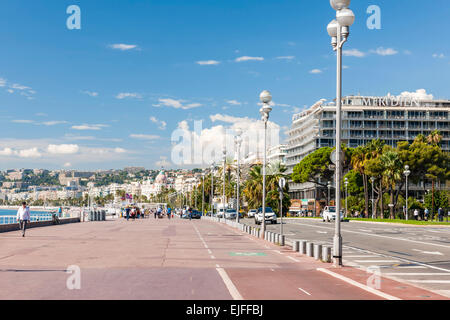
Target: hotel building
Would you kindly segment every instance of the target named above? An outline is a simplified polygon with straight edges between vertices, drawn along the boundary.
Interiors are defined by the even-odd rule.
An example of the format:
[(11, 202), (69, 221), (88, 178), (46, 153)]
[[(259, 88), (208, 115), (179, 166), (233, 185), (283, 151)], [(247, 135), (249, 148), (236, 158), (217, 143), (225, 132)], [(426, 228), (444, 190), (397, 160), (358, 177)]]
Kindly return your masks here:
[[(407, 141), (411, 142), (420, 134), (428, 135), (434, 130), (439, 130), (443, 137), (441, 145), (442, 149), (450, 152), (450, 100), (425, 100), (408, 97), (387, 95), (386, 97), (350, 96), (343, 98), (342, 107), (342, 142), (352, 148), (364, 145), (375, 139), (381, 139), (387, 144), (395, 147), (399, 141)], [(322, 147), (335, 147), (336, 125), (336, 107), (334, 102), (328, 103), (321, 100), (308, 109), (293, 116), (291, 129), (287, 131), (288, 139), (287, 153), (285, 159), (289, 174), (293, 172), (293, 167), (309, 154)], [(316, 207), (318, 199), (326, 199), (328, 191), (312, 183), (299, 184), (290, 182), (289, 186), (291, 199), (301, 200), (303, 209), (307, 207), (311, 210)], [(411, 186), (411, 195), (424, 189), (423, 185), (419, 186)]]

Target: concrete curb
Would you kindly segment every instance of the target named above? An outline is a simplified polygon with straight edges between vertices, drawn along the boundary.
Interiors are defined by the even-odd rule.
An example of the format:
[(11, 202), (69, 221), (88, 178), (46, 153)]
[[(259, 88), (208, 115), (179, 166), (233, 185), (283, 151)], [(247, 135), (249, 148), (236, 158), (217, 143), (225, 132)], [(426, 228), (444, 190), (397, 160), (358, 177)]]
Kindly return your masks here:
[[(27, 229), (41, 227), (53, 226), (54, 225), (52, 221), (41, 221), (37, 222), (31, 222), (27, 224)], [(14, 223), (16, 224), (8, 224), (0, 225), (0, 233), (15, 231), (21, 230), (20, 229), (18, 223)], [(60, 218), (60, 225), (71, 223), (80, 223), (80, 218)]]

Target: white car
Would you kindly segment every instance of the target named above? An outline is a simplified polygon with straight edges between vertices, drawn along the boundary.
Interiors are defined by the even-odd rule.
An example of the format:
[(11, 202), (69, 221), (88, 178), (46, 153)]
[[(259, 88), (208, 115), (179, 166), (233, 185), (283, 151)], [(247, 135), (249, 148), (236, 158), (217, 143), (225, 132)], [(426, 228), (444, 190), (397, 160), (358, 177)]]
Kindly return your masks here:
[[(273, 224), (277, 224), (277, 217), (276, 215), (270, 207), (266, 207), (265, 214), (265, 223), (270, 222)], [(259, 225), (260, 224), (262, 223), (263, 219), (263, 217), (262, 208), (259, 208), (257, 213), (255, 215), (255, 224)]]
[[(329, 222), (336, 219), (336, 207), (334, 206), (326, 206), (323, 211), (322, 216), (323, 222), (327, 221), (328, 222)], [(342, 210), (340, 213), (340, 220), (343, 221), (344, 215)]]
[(247, 214), (248, 218), (254, 218), (256, 213), (257, 213), (257, 210), (256, 209), (252, 209), (250, 210), (249, 210)]

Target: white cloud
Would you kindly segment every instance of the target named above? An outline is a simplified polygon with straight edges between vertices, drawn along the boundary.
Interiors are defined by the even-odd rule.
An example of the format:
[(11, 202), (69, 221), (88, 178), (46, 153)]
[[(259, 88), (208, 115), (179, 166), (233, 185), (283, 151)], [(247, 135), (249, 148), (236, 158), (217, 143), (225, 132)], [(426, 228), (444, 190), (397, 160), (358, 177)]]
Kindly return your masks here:
[(243, 57), (239, 57), (235, 59), (235, 62), (254, 61), (262, 61), (265, 59), (262, 57), (257, 57), (245, 56), (241, 56)]
[(295, 59), (295, 56), (278, 56), (280, 57), (276, 57), (275, 59), (280, 60), (291, 60)]
[(391, 48), (386, 48), (380, 47), (375, 50), (370, 51), (374, 53), (375, 53), (381, 56), (389, 56), (398, 54), (398, 50), (397, 52), (396, 50)]
[(10, 148), (5, 148), (2, 150), (0, 150), (0, 156), (10, 156), (14, 154), (14, 151)]
[(227, 103), (231, 105), (242, 105), (242, 103), (236, 100), (228, 100)]
[(114, 152), (117, 153), (125, 153), (128, 151), (122, 148), (117, 147), (117, 148), (114, 149)]
[(65, 162), (67, 163), (64, 163), (63, 167), (67, 168), (72, 166), (73, 165), (69, 162)]
[(98, 92), (86, 91), (82, 91), (82, 93), (88, 95), (92, 97), (96, 97), (100, 94)]
[(51, 154), (73, 154), (78, 153), (79, 149), (79, 146), (74, 144), (69, 145), (69, 144), (54, 145), (52, 144), (48, 146), (47, 151)]
[(40, 124), (47, 126), (52, 126), (60, 124), (65, 124), (69, 122), (65, 121), (45, 121), (47, 122), (43, 122)]
[(135, 45), (123, 44), (113, 44), (109, 46), (111, 47), (110, 48), (119, 50), (124, 51), (135, 49), (139, 46)]
[(443, 53), (437, 54), (439, 53), (436, 53), (432, 55), (433, 58), (437, 58), (441, 59), (445, 58), (445, 55)]
[(146, 140), (156, 140), (160, 138), (160, 136), (156, 135), (139, 134), (131, 134), (130, 137), (135, 139)]
[(23, 90), (32, 89), (29, 87), (18, 84), (15, 84), (11, 85), (12, 90), (13, 89), (19, 90)]
[(42, 156), (42, 155), (38, 150), (37, 148), (29, 148), (31, 149), (26, 149), (17, 151), (16, 153), (19, 157), (24, 158), (38, 158)]
[(138, 99), (142, 98), (142, 95), (141, 95), (137, 93), (119, 93), (116, 97), (116, 99), (123, 100), (121, 99), (130, 98), (138, 98)]
[(361, 58), (366, 56), (366, 54), (357, 49), (350, 49), (346, 50), (342, 50), (344, 51), (342, 52), (344, 56), (349, 56)]
[(208, 65), (216, 65), (220, 64), (220, 61), (212, 60), (207, 60), (205, 61), (199, 61), (195, 62), (199, 65), (203, 65), (201, 66)]
[(0, 78), (0, 87), (5, 87), (7, 82), (7, 80), (3, 78)]
[(149, 118), (150, 121), (154, 123), (159, 125), (158, 129), (159, 128), (161, 130), (165, 130), (167, 125), (168, 124), (164, 121), (159, 120), (155, 117), (153, 116)]
[(422, 100), (431, 100), (433, 99), (433, 95), (432, 94), (428, 94), (425, 89), (419, 89), (414, 92), (410, 92), (406, 91), (401, 93), (399, 97), (403, 97), (408, 98)]
[(34, 123), (34, 121), (32, 120), (12, 120), (11, 122), (15, 123), (26, 124)]
[(318, 69), (314, 69), (308, 72), (311, 74), (318, 74), (322, 73), (322, 70)]
[(171, 107), (178, 109), (183, 109), (185, 110), (203, 106), (201, 105), (203, 104), (197, 103), (183, 104), (187, 101), (183, 100), (179, 100), (168, 98), (160, 98), (159, 100), (159, 104), (154, 105), (152, 106), (158, 107), (162, 106)]
[(91, 124), (93, 125), (88, 124), (84, 124), (82, 125), (76, 125), (71, 127), (72, 129), (77, 130), (96, 130), (96, 131), (100, 130), (105, 127), (108, 127), (108, 125), (98, 124)]

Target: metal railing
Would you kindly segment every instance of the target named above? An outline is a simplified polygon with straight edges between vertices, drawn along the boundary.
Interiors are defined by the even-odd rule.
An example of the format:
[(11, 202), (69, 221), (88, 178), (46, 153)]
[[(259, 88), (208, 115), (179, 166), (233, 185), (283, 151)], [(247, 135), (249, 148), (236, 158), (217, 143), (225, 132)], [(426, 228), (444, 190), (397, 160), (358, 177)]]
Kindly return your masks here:
[[(52, 214), (50, 213), (45, 213), (47, 214), (32, 215), (30, 218), (30, 222), (45, 221), (51, 221), (52, 219)], [(17, 219), (15, 215), (1, 215), (0, 218), (0, 225), (5, 224), (12, 224), (17, 223)]]

